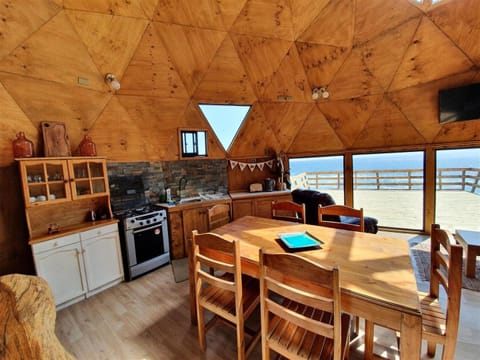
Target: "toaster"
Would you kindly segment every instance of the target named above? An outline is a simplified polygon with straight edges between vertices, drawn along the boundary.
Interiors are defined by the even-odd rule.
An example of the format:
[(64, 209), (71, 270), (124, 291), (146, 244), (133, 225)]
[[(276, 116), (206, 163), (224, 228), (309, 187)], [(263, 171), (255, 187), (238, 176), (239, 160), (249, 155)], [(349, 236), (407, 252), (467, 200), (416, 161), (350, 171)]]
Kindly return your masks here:
[(263, 191), (263, 187), (262, 183), (252, 183), (251, 185), (250, 183), (249, 190), (251, 192), (259, 192)]

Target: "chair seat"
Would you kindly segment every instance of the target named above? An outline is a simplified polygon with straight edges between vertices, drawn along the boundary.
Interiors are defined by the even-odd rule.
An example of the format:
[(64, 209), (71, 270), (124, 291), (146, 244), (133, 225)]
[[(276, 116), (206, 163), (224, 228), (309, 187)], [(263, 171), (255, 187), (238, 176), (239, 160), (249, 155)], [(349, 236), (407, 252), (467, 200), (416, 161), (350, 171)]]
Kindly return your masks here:
[[(235, 316), (235, 294), (231, 291), (226, 290), (216, 287), (210, 286), (202, 290), (199, 300), (204, 307), (215, 313), (222, 313), (224, 317), (230, 320)], [(251, 314), (259, 303), (259, 285), (258, 280), (247, 276), (242, 276), (243, 312), (246, 319)], [(233, 281), (233, 274), (228, 273), (221, 277), (221, 279), (229, 282)]]
[[(333, 359), (333, 339), (324, 337), (309, 331), (275, 315), (272, 315), (269, 325), (267, 336), (269, 347), (281, 354), (290, 353), (289, 358), (314, 359)], [(330, 313), (309, 307), (291, 300), (286, 299), (283, 304), (291, 310), (304, 315), (314, 320), (319, 320), (323, 318), (326, 323), (333, 324), (333, 317)], [(350, 327), (351, 316), (347, 314), (342, 314), (342, 359), (348, 348), (347, 340)]]
[(439, 302), (437, 298), (430, 297), (428, 293), (423, 293), (419, 292), (419, 297), (421, 304), (422, 316), (423, 338), (434, 337), (441, 337), (445, 336), (446, 330), (446, 315), (441, 307)]

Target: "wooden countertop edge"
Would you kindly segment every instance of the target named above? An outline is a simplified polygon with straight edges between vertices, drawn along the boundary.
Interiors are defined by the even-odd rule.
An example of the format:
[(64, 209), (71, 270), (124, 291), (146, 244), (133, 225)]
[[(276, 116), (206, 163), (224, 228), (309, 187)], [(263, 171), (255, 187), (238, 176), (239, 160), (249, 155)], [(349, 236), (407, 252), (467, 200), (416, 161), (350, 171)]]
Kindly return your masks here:
[(230, 197), (234, 200), (251, 198), (258, 197), (266, 197), (282, 195), (289, 195), (291, 194), (291, 190), (276, 190), (278, 191), (266, 192), (265, 191), (259, 192), (244, 192), (230, 193)]
[(29, 240), (29, 245), (31, 245), (42, 242), (76, 233), (81, 232), (108, 225), (118, 223), (118, 219), (112, 218), (113, 219), (102, 220), (91, 222), (87, 222), (65, 228), (58, 232), (50, 234), (46, 234), (34, 237)]

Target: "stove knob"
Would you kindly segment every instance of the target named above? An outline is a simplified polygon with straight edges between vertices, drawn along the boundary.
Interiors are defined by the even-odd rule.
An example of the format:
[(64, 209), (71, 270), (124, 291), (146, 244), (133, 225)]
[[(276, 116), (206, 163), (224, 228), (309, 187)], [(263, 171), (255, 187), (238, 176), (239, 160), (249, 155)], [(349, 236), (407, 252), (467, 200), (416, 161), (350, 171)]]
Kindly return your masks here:
[(139, 225), (142, 226), (143, 225), (143, 221), (140, 221)]
[(135, 219), (131, 219), (130, 221), (132, 224), (135, 223)]
[(146, 223), (149, 224), (150, 224), (150, 220), (146, 220)]

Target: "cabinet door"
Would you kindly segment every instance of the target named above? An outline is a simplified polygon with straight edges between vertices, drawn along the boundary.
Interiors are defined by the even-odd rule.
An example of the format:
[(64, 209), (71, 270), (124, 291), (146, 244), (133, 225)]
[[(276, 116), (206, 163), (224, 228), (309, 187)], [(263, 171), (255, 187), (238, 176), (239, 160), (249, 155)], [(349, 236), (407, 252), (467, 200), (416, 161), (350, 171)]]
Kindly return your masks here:
[(271, 205), (273, 198), (268, 197), (270, 198), (264, 198), (256, 199), (255, 202), (255, 216), (267, 218), (271, 218)]
[(109, 190), (108, 187), (108, 180), (105, 160), (101, 159), (81, 159), (77, 160), (68, 160), (70, 174), (72, 198), (75, 199), (103, 195), (107, 195)]
[(118, 231), (114, 231), (106, 234), (84, 240), (82, 238), (83, 258), (85, 265), (85, 270), (88, 287), (88, 291), (92, 291), (113, 281), (123, 278), (123, 272), (120, 248)]
[(179, 210), (178, 212), (169, 212), (168, 214), (170, 237), (170, 251), (172, 259), (179, 259), (187, 256), (184, 246), (184, 236), (183, 227), (182, 214)]
[(48, 283), (52, 291), (56, 305), (58, 305), (84, 295), (87, 288), (84, 276), (84, 269), (80, 242), (40, 253), (34, 254), (34, 258), (37, 275), (45, 279)]
[(183, 210), (183, 220), (184, 242), (184, 246), (186, 250), (185, 256), (188, 256), (189, 252), (189, 246), (191, 246), (192, 232), (194, 230), (198, 230), (199, 233), (208, 232), (208, 211), (206, 207), (202, 207), (193, 209)]
[(234, 220), (240, 218), (244, 216), (250, 216), (254, 215), (254, 201), (250, 199), (247, 199), (243, 200), (234, 200), (232, 203), (233, 212), (233, 216)]

